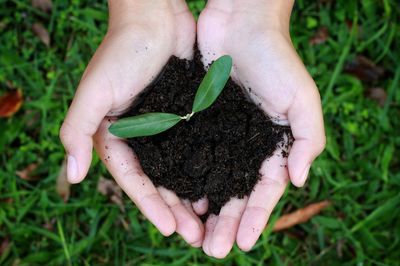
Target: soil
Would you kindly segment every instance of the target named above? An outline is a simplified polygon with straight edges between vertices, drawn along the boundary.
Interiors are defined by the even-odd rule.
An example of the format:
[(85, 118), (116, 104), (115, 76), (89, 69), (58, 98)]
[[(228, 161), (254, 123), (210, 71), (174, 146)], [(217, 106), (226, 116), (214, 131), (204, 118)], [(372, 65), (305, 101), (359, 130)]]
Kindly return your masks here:
[[(259, 171), (261, 164), (266, 158), (270, 157), (279, 146), (285, 148), (281, 156), (287, 156), (288, 143), (284, 143), (285, 135), (291, 139), (291, 132), (289, 127), (275, 125), (254, 103), (248, 100), (247, 92), (233, 82), (229, 80), (221, 95), (211, 107), (194, 115), (189, 121), (181, 121), (174, 127), (163, 133), (149, 137), (144, 137), (129, 139), (128, 142), (138, 157), (144, 172), (149, 176), (156, 186), (162, 186), (175, 192), (180, 197), (194, 202), (204, 197), (208, 198), (209, 204), (208, 214), (218, 214), (222, 206), (232, 197), (243, 197), (250, 194), (260, 177)], [(182, 60), (175, 57), (171, 58), (163, 71), (159, 76), (133, 103), (129, 111), (125, 113), (123, 117), (152, 112), (164, 112), (175, 113), (182, 116), (190, 113), (196, 90), (206, 73), (200, 59), (200, 55), (197, 50), (193, 61)]]

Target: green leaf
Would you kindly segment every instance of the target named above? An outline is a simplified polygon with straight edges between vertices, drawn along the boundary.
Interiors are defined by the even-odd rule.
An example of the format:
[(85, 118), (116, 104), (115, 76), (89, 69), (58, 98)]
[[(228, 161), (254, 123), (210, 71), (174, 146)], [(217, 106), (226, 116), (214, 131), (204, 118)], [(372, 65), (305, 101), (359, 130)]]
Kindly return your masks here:
[(149, 136), (157, 134), (167, 130), (176, 124), (181, 120), (181, 117), (177, 115), (168, 113), (148, 113), (130, 117), (121, 119), (111, 125), (109, 128), (110, 133), (118, 137), (125, 138), (131, 138), (136, 137)]
[(209, 107), (217, 98), (222, 91), (227, 82), (229, 78), (232, 66), (232, 58), (228, 54), (217, 59), (211, 66), (209, 70), (202, 81), (196, 93), (195, 99), (193, 105), (192, 112), (198, 112), (203, 110)]

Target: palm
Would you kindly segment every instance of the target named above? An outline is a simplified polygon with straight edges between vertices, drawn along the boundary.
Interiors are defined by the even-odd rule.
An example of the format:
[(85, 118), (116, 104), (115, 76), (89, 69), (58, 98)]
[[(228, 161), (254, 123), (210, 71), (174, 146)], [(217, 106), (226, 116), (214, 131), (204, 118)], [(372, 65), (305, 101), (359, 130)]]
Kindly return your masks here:
[(136, 19), (132, 22), (110, 27), (109, 31), (90, 62), (83, 76), (61, 131), (61, 137), (68, 153), (74, 153), (78, 166), (78, 172), (74, 172), (70, 181), (74, 183), (80, 182), (86, 174), (91, 161), (92, 145), (92, 134), (95, 149), (113, 177), (130, 198), (134, 201), (145, 216), (165, 235), (169, 235), (176, 231), (189, 243), (196, 247), (201, 245), (203, 234), (203, 227), (201, 221), (194, 213), (190, 203), (180, 200), (173, 192), (160, 188), (156, 189), (148, 177), (143, 173), (137, 159), (125, 142), (111, 135), (108, 130), (111, 120), (128, 108), (132, 101), (158, 74), (167, 62), (170, 57), (174, 55), (181, 58), (188, 58), (192, 57), (196, 29), (193, 17), (184, 5), (180, 7), (176, 1), (174, 7), (179, 10), (151, 8), (129, 16)]
[[(102, 85), (98, 95), (105, 100), (110, 99), (111, 107), (107, 115), (114, 116), (121, 113), (130, 105), (132, 101), (160, 72), (170, 57), (174, 55), (183, 58), (188, 58), (192, 56), (192, 49), (194, 42), (195, 29), (194, 24), (190, 22), (191, 17), (181, 17), (177, 18), (172, 16), (161, 22), (166, 24), (163, 29), (163, 34), (156, 30), (160, 26), (154, 25), (154, 30), (144, 28), (139, 25), (134, 25), (120, 29), (108, 33), (94, 55), (89, 64), (82, 79), (80, 86), (90, 83), (88, 87), (98, 89), (97, 83)], [(173, 25), (182, 23), (181, 20), (190, 21), (185, 23), (186, 26), (178, 31)], [(180, 36), (185, 33), (188, 37), (187, 39), (177, 38), (174, 36)]]
[[(210, 8), (203, 12), (198, 25), (199, 46), (206, 64), (210, 63), (212, 60), (220, 54), (228, 54), (232, 56), (234, 60), (234, 68), (232, 74), (233, 79), (242, 86), (248, 89), (250, 88), (255, 101), (259, 101), (263, 104), (262, 107), (271, 117), (281, 120), (287, 119), (287, 113), (294, 96), (296, 92), (299, 88), (298, 84), (308, 78), (312, 84), (312, 81), (293, 48), (289, 39), (281, 33), (267, 28), (253, 22), (245, 14), (237, 13), (233, 16), (223, 12)], [(259, 34), (261, 30), (264, 34)]]
[[(125, 33), (112, 37), (109, 44), (107, 38), (99, 49), (112, 47), (111, 51), (103, 53), (106, 64), (110, 71), (108, 75), (104, 75), (103, 80), (104, 84), (108, 84), (113, 101), (112, 106), (108, 115), (113, 116), (119, 114), (129, 106), (134, 98), (156, 77), (172, 55), (182, 58), (190, 58), (193, 53), (195, 26), (192, 16), (188, 13), (180, 13), (178, 17), (171, 18), (171, 21), (162, 21), (165, 25), (163, 29), (163, 33), (152, 30), (148, 32), (140, 30), (130, 29)], [(175, 220), (175, 230), (190, 244), (194, 246), (201, 245), (203, 234), (203, 227), (199, 218), (195, 215), (190, 203), (181, 200), (172, 192), (162, 188), (155, 189), (148, 177), (143, 173), (136, 157), (126, 148), (126, 144), (110, 135), (108, 129), (110, 122), (106, 117), (96, 136), (98, 143), (94, 145), (99, 154), (104, 154), (102, 157), (110, 172), (119, 184), (138, 206), (145, 215), (156, 224), (162, 233), (170, 234), (171, 222), (166, 219), (171, 211), (173, 217), (169, 220)], [(179, 28), (175, 25), (185, 25)], [(114, 149), (111, 153), (110, 146)], [(120, 46), (117, 50), (115, 45)]]
[[(299, 120), (294, 119), (293, 112), (298, 109), (299, 101), (296, 97), (297, 94), (308, 95), (316, 92), (314, 83), (293, 48), (289, 36), (272, 29), (268, 29), (264, 20), (237, 10), (232, 12), (218, 8), (209, 5), (202, 13), (198, 23), (198, 37), (199, 47), (206, 65), (219, 56), (225, 54), (231, 55), (234, 63), (232, 78), (240, 85), (248, 90), (252, 99), (256, 102), (261, 104), (261, 108), (279, 124), (291, 124), (294, 135), (298, 139), (294, 155), (289, 156), (289, 169), (294, 176), (298, 175), (300, 164), (296, 157), (299, 149), (304, 150), (299, 144), (302, 137), (298, 129)], [(273, 209), (286, 188), (289, 178), (289, 172), (287, 167), (281, 167), (288, 165), (287, 158), (282, 158), (280, 151), (276, 151), (275, 155), (263, 164), (260, 171), (262, 177), (249, 197), (241, 200), (234, 199), (223, 207), (218, 217), (210, 217), (206, 224), (206, 233), (203, 248), (207, 254), (217, 257), (224, 257), (229, 251), (235, 239), (242, 250), (248, 250), (252, 247), (264, 228)]]

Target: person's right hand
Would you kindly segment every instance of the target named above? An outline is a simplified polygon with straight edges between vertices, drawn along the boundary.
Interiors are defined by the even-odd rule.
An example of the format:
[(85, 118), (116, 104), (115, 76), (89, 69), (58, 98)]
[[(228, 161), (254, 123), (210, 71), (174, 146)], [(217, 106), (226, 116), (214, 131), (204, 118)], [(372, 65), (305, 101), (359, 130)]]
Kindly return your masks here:
[[(93, 143), (97, 152), (116, 181), (142, 212), (165, 236), (170, 235), (176, 231), (190, 244), (197, 247), (202, 246), (203, 226), (189, 202), (181, 201), (174, 193), (161, 188), (157, 190), (150, 180), (143, 172), (136, 157), (124, 141), (111, 135), (108, 130), (112, 117), (120, 114), (129, 107), (132, 101), (160, 72), (170, 57), (174, 55), (181, 58), (192, 58), (196, 32), (195, 21), (183, 0), (167, 0), (163, 1), (153, 0), (132, 1), (128, 0), (109, 0), (110, 11), (109, 28), (104, 39), (86, 69), (60, 131), (60, 137), (67, 153), (67, 169), (69, 183), (80, 183), (87, 174), (91, 162)], [(196, 210), (198, 214), (206, 210), (199, 205)]]

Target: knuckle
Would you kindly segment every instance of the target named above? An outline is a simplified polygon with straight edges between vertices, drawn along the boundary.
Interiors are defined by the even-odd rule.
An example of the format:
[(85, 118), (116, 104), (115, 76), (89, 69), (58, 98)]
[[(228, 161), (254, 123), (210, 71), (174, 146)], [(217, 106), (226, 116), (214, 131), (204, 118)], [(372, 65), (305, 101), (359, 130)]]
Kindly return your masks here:
[(69, 123), (65, 121), (60, 128), (59, 132), (59, 136), (61, 141), (64, 145), (68, 144), (69, 141), (71, 137), (71, 132), (73, 132), (73, 128), (72, 127)]
[(136, 178), (134, 179), (140, 178), (144, 178), (142, 172), (135, 168), (131, 166), (130, 168), (129, 166), (121, 170), (121, 177), (124, 178)]
[(264, 175), (258, 182), (258, 185), (261, 186), (270, 187), (268, 186), (282, 187), (286, 187), (288, 183), (289, 179), (289, 177), (288, 176), (276, 177), (272, 177), (268, 175)]
[(249, 217), (266, 217), (266, 215), (271, 211), (268, 211), (266, 207), (261, 205), (255, 205), (253, 206), (247, 206), (245, 212), (246, 216)]

